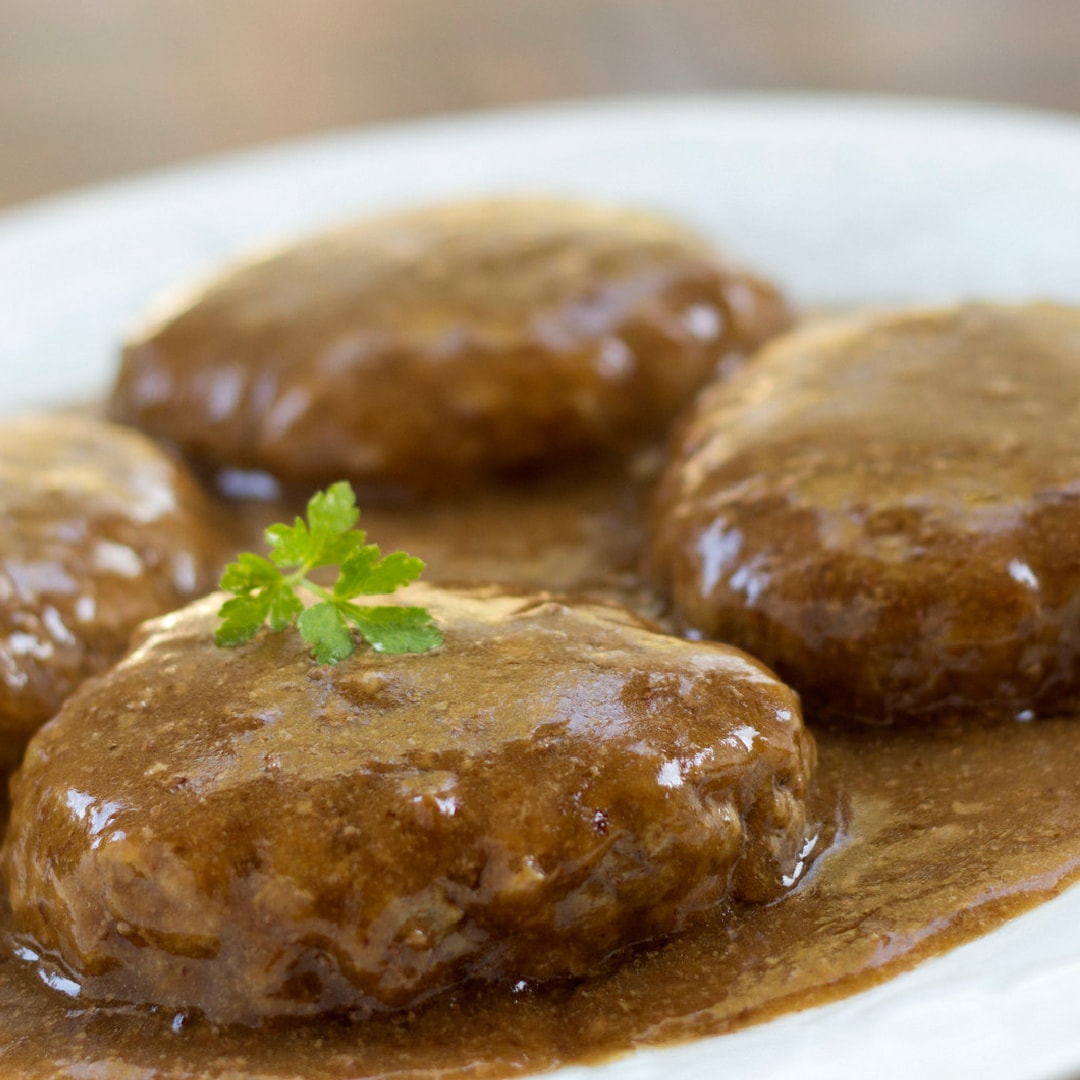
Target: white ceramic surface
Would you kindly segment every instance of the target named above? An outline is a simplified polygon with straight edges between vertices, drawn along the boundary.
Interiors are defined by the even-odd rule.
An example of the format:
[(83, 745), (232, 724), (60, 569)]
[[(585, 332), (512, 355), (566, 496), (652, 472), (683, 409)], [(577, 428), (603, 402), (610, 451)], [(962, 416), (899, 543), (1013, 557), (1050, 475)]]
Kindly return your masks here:
[[(231, 256), (349, 215), (450, 195), (530, 190), (625, 200), (679, 215), (782, 284), (803, 305), (1041, 296), (1080, 302), (1080, 119), (927, 101), (749, 96), (635, 100), (513, 111), (329, 136), (235, 156), (51, 200), (0, 215), (0, 413), (100, 395), (109, 384), (120, 334), (155, 294)], [(559, 1075), (577, 1080), (740, 1077), (836, 1080), (875, 1078), (1038, 1080), (1080, 1075), (1080, 888), (991, 934), (867, 993), (727, 1037), (638, 1054), (599, 1068), (573, 1068)]]

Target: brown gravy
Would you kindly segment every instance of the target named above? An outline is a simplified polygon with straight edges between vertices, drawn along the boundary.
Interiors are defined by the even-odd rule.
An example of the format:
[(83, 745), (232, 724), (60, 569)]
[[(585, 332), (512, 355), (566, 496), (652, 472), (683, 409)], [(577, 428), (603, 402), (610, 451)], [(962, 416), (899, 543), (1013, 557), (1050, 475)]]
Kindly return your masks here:
[[(585, 983), (502, 990), (465, 988), (416, 1011), (357, 1024), (330, 1022), (258, 1030), (220, 1029), (197, 1018), (123, 1008), (88, 1007), (39, 981), (32, 967), (5, 948), (0, 956), (0, 1070), (8, 1075), (37, 1076), (192, 1077), (506, 1076), (608, 1057), (639, 1047), (719, 1034), (863, 990), (934, 954), (989, 931), (1080, 878), (1080, 777), (1074, 763), (1080, 732), (1075, 717), (1005, 724), (943, 723), (922, 729), (839, 730), (815, 725), (820, 751), (819, 815), (830, 824), (819, 845), (826, 849), (796, 892), (774, 905), (719, 910), (695, 929), (659, 947), (625, 958)], [(644, 472), (616, 483), (612, 473), (479, 496), (469, 503), (365, 512), (364, 523), (385, 549), (401, 546), (426, 556), (433, 581), (489, 576), (622, 597), (653, 614), (656, 605), (632, 574), (640, 544)]]

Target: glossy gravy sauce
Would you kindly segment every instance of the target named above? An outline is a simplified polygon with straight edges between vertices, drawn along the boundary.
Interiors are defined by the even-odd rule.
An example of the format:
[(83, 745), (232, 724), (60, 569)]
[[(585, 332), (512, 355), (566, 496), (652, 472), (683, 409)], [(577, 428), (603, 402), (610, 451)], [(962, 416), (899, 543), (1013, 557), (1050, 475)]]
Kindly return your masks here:
[[(1059, 892), (1080, 875), (1080, 719), (1069, 717), (1026, 723), (941, 723), (921, 729), (839, 730), (809, 717), (820, 751), (817, 816), (823, 823), (812, 867), (792, 894), (770, 906), (723, 907), (674, 940), (616, 958), (587, 982), (458, 990), (414, 1011), (357, 1023), (336, 1020), (258, 1029), (218, 1028), (195, 1016), (143, 1009), (86, 1005), (75, 994), (77, 984), (46, 986), (7, 941), (0, 955), (0, 1072), (18, 1076), (213, 1077), (507, 1076), (618, 1055), (631, 1049), (719, 1034), (857, 992), (975, 936)], [(362, 522), (386, 551), (398, 547), (423, 554), (429, 565), (427, 580), (500, 579), (619, 598), (652, 616), (663, 613), (635, 573), (643, 535), (643, 495), (650, 472), (647, 461), (628, 474), (619, 467), (438, 506), (368, 509)], [(281, 510), (254, 505), (240, 517), (249, 534)]]

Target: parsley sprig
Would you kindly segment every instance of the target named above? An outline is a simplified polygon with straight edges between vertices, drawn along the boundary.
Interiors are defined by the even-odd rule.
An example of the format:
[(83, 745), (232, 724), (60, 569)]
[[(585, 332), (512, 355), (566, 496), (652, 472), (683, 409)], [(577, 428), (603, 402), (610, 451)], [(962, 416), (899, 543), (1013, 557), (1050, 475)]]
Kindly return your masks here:
[[(318, 664), (332, 664), (349, 656), (356, 647), (352, 627), (378, 652), (395, 654), (427, 651), (441, 644), (443, 638), (427, 610), (419, 607), (367, 606), (353, 602), (357, 597), (387, 594), (417, 579), (426, 565), (421, 560), (400, 551), (383, 556), (375, 544), (367, 544), (365, 531), (355, 528), (360, 517), (353, 490), (347, 482), (339, 482), (312, 496), (307, 505), (307, 520), (297, 517), (293, 525), (274, 524), (265, 531), (270, 551), (269, 559), (253, 553), (244, 553), (226, 567), (219, 587), (236, 595), (222, 603), (215, 641), (221, 646), (235, 646), (252, 639), (266, 622), (276, 632), (296, 623), (303, 640), (308, 643)], [(316, 568), (339, 565), (339, 575), (332, 588), (325, 588), (307, 577)], [(297, 590), (313, 594), (319, 601), (306, 608)]]

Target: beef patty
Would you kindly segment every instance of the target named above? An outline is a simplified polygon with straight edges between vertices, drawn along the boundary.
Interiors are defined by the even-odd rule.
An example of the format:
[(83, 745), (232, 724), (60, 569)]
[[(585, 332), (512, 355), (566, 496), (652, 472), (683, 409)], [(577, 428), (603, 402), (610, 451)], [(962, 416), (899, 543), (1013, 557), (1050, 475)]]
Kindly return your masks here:
[(218, 649), (211, 640), (219, 594), (145, 625), (127, 658), (106, 675), (84, 685), (32, 742), (13, 786), (13, 811), (4, 856), (15, 919), (42, 956), (52, 956), (88, 999), (148, 1002), (232, 1021), (407, 1006), (463, 980), (540, 980), (587, 973), (614, 950), (678, 930), (692, 914), (727, 898), (773, 899), (798, 877), (807, 829), (806, 795), (815, 753), (793, 693), (756, 661), (726, 646), (692, 643), (658, 633), (625, 609), (480, 588), (462, 592), (415, 586), (395, 596), (430, 607), (445, 631), (445, 646), (425, 655), (385, 656), (363, 649), (334, 667), (314, 667), (296, 633), (264, 634), (238, 649)]
[(40, 416), (6, 421), (0, 428), (0, 770), (14, 765), (27, 739), (82, 679), (112, 663), (124, 652), (132, 629), (146, 618), (166, 612), (212, 587), (221, 551), (204, 497), (188, 474), (145, 437), (116, 426), (72, 416)]
[(1080, 684), (1080, 310), (1047, 304), (1010, 307), (974, 304), (952, 309), (869, 316), (811, 327), (776, 341), (737, 381), (705, 391), (682, 429), (656, 497), (651, 530), (655, 573), (668, 587), (681, 624), (739, 645), (770, 664), (802, 693), (806, 708), (877, 721), (959, 712), (1031, 716), (1075, 707)]
[(371, 497), (383, 490), (439, 494), (501, 474), (606, 449), (621, 450), (658, 434), (724, 358), (747, 352), (789, 321), (784, 303), (770, 286), (723, 263), (697, 236), (678, 226), (647, 214), (551, 200), (508, 199), (437, 207), (354, 224), (231, 270), (158, 315), (129, 341), (111, 406), (113, 416), (166, 438), (210, 468), (258, 469), (308, 487), (347, 477)]

